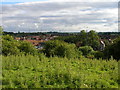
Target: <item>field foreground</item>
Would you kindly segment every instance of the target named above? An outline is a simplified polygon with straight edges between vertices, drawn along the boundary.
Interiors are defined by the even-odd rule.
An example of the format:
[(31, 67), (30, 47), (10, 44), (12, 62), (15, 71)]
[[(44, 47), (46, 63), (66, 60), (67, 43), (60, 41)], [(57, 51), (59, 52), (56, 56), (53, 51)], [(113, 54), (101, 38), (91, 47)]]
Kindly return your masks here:
[(94, 59), (88, 59), (84, 58), (78, 59), (73, 59), (69, 60), (66, 58), (62, 58), (54, 57), (48, 58), (44, 56), (34, 56), (30, 55), (12, 56), (3, 56), (2, 59), (2, 80), (3, 88), (118, 88), (118, 80), (119, 82), (118, 75), (118, 62), (115, 60), (106, 60), (98, 59), (100, 60)]

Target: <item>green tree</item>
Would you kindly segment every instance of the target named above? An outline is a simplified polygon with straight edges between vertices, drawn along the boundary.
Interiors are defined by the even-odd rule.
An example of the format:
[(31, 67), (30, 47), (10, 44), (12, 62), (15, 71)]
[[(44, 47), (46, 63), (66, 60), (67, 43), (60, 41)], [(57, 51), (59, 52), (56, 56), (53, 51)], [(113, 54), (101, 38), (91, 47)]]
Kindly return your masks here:
[(20, 50), (18, 48), (19, 43), (15, 40), (14, 40), (12, 36), (7, 35), (3, 35), (2, 38), (2, 54), (5, 55), (16, 55), (20, 53)]
[(98, 50), (100, 46), (99, 37), (95, 31), (92, 30), (88, 32), (87, 40), (88, 44), (88, 46), (91, 46), (94, 50)]
[(27, 54), (37, 54), (37, 49), (35, 49), (35, 48), (32, 44), (25, 41), (19, 41), (15, 40), (12, 36), (8, 35), (3, 35), (2, 38), (2, 54), (5, 55), (18, 55), (22, 53)]
[(113, 58), (119, 60), (120, 58), (120, 37), (116, 39), (115, 39), (113, 44), (110, 45), (106, 47), (104, 51), (105, 57), (106, 58), (111, 58), (109, 57), (113, 56)]
[(3, 40), (10, 41), (17, 41), (15, 40), (14, 39), (12, 36), (8, 35), (3, 35), (2, 38)]
[(82, 43), (81, 46), (89, 45), (88, 44), (87, 38), (88, 40), (87, 33), (84, 31), (86, 30), (82, 30), (80, 33), (79, 41)]
[(37, 54), (38, 50), (37, 52), (37, 48), (36, 50), (35, 47), (30, 43), (25, 41), (21, 41), (19, 47), (18, 45), (18, 50), (19, 48), (20, 52), (23, 52), (25, 54), (33, 54), (33, 55)]
[(63, 41), (55, 40), (50, 41), (46, 42), (44, 49), (44, 53), (45, 53), (47, 57), (54, 56), (64, 57), (71, 58), (77, 57), (78, 53), (79, 52), (75, 52), (77, 51), (76, 48), (75, 44), (69, 44)]
[(90, 46), (81, 46), (83, 47), (79, 47), (78, 50), (82, 52), (84, 56), (88, 56), (87, 55), (92, 53), (94, 51), (92, 47)]
[(82, 30), (80, 33), (78, 38), (79, 38), (78, 42), (81, 43), (81, 46), (91, 46), (94, 50), (98, 50), (100, 46), (100, 43), (98, 34), (94, 31), (92, 30), (88, 32), (85, 32), (85, 30)]
[(55, 39), (64, 41), (68, 43), (72, 43), (76, 44), (77, 47), (84, 46), (90, 46), (95, 50), (99, 50), (100, 44), (99, 38), (98, 34), (94, 31), (92, 30), (88, 32), (87, 32), (84, 30), (82, 30), (78, 35), (64, 36), (62, 36)]

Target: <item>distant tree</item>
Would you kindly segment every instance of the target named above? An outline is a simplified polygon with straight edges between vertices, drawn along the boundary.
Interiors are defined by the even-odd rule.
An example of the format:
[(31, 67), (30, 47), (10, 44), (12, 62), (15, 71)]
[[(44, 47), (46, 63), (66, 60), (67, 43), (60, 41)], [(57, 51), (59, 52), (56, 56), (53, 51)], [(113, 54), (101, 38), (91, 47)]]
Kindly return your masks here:
[(80, 45), (84, 46), (89, 44), (88, 43), (87, 38), (88, 40), (87, 33), (84, 31), (86, 30), (82, 30), (80, 33), (79, 41), (83, 44)]
[(60, 36), (54, 39), (56, 40), (60, 40), (64, 41), (68, 43), (76, 43), (78, 41), (78, 37), (74, 36), (70, 35), (72, 36)]
[(63, 57), (72, 58), (77, 57), (78, 53), (77, 51), (76, 53), (76, 48), (75, 44), (69, 44), (63, 41), (55, 40), (50, 41), (46, 42), (44, 49), (44, 54), (45, 52), (46, 56), (50, 57), (51, 56), (56, 56)]
[(106, 47), (104, 51), (105, 57), (106, 58), (111, 58), (109, 57), (113, 56), (113, 58), (119, 60), (120, 58), (120, 37), (116, 39), (115, 39), (113, 44), (110, 45)]
[(88, 32), (87, 40), (88, 46), (91, 46), (94, 50), (98, 50), (100, 46), (100, 44), (99, 39), (100, 39), (98, 35), (95, 31), (92, 30)]
[(95, 31), (91, 30), (92, 31), (87, 32), (84, 30), (83, 30), (76, 36), (77, 35), (69, 36), (62, 36), (55, 39), (64, 41), (68, 43), (72, 43), (76, 44), (77, 47), (84, 46), (90, 46), (95, 50), (99, 50), (100, 44), (99, 37), (97, 33)]
[(84, 56), (88, 56), (87, 55), (92, 53), (94, 51), (92, 47), (90, 46), (81, 46), (83, 47), (79, 47), (78, 50), (82, 52)]
[(81, 44), (81, 46), (91, 46), (94, 50), (98, 50), (100, 46), (100, 43), (98, 34), (94, 31), (92, 30), (88, 32), (85, 32), (85, 30), (82, 30), (79, 35), (79, 41)]

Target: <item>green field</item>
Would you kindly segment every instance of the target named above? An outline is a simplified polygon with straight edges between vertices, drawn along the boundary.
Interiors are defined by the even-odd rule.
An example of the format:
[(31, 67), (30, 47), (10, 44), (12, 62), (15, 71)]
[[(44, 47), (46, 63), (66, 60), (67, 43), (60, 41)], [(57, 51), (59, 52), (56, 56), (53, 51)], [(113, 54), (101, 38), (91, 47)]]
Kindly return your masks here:
[(9, 56), (3, 56), (2, 59), (2, 80), (3, 88), (118, 88), (118, 80), (119, 82), (118, 75), (118, 62), (115, 60), (106, 60), (98, 59), (100, 60), (94, 59), (88, 59), (84, 58), (78, 59), (74, 59), (68, 60), (70, 59), (64, 58), (52, 57), (48, 58), (43, 55), (39, 56), (26, 55), (16, 56), (13, 55)]

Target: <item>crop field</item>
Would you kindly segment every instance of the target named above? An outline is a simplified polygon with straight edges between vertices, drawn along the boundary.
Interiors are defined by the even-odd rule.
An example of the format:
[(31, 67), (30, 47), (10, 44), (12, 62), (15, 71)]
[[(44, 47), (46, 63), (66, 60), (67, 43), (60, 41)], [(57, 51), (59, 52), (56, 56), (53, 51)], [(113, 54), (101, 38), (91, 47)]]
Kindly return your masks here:
[(118, 74), (118, 63), (117, 61), (112, 59), (110, 60), (106, 60), (98, 59), (100, 60), (94, 59), (89, 59), (85, 58), (77, 59), (70, 59), (70, 60), (66, 58), (52, 57), (48, 58), (43, 55), (39, 56), (26, 55), (14, 56), (16, 55), (12, 55), (10, 56), (2, 56), (2, 87), (5, 88), (118, 88), (118, 81), (119, 83)]

